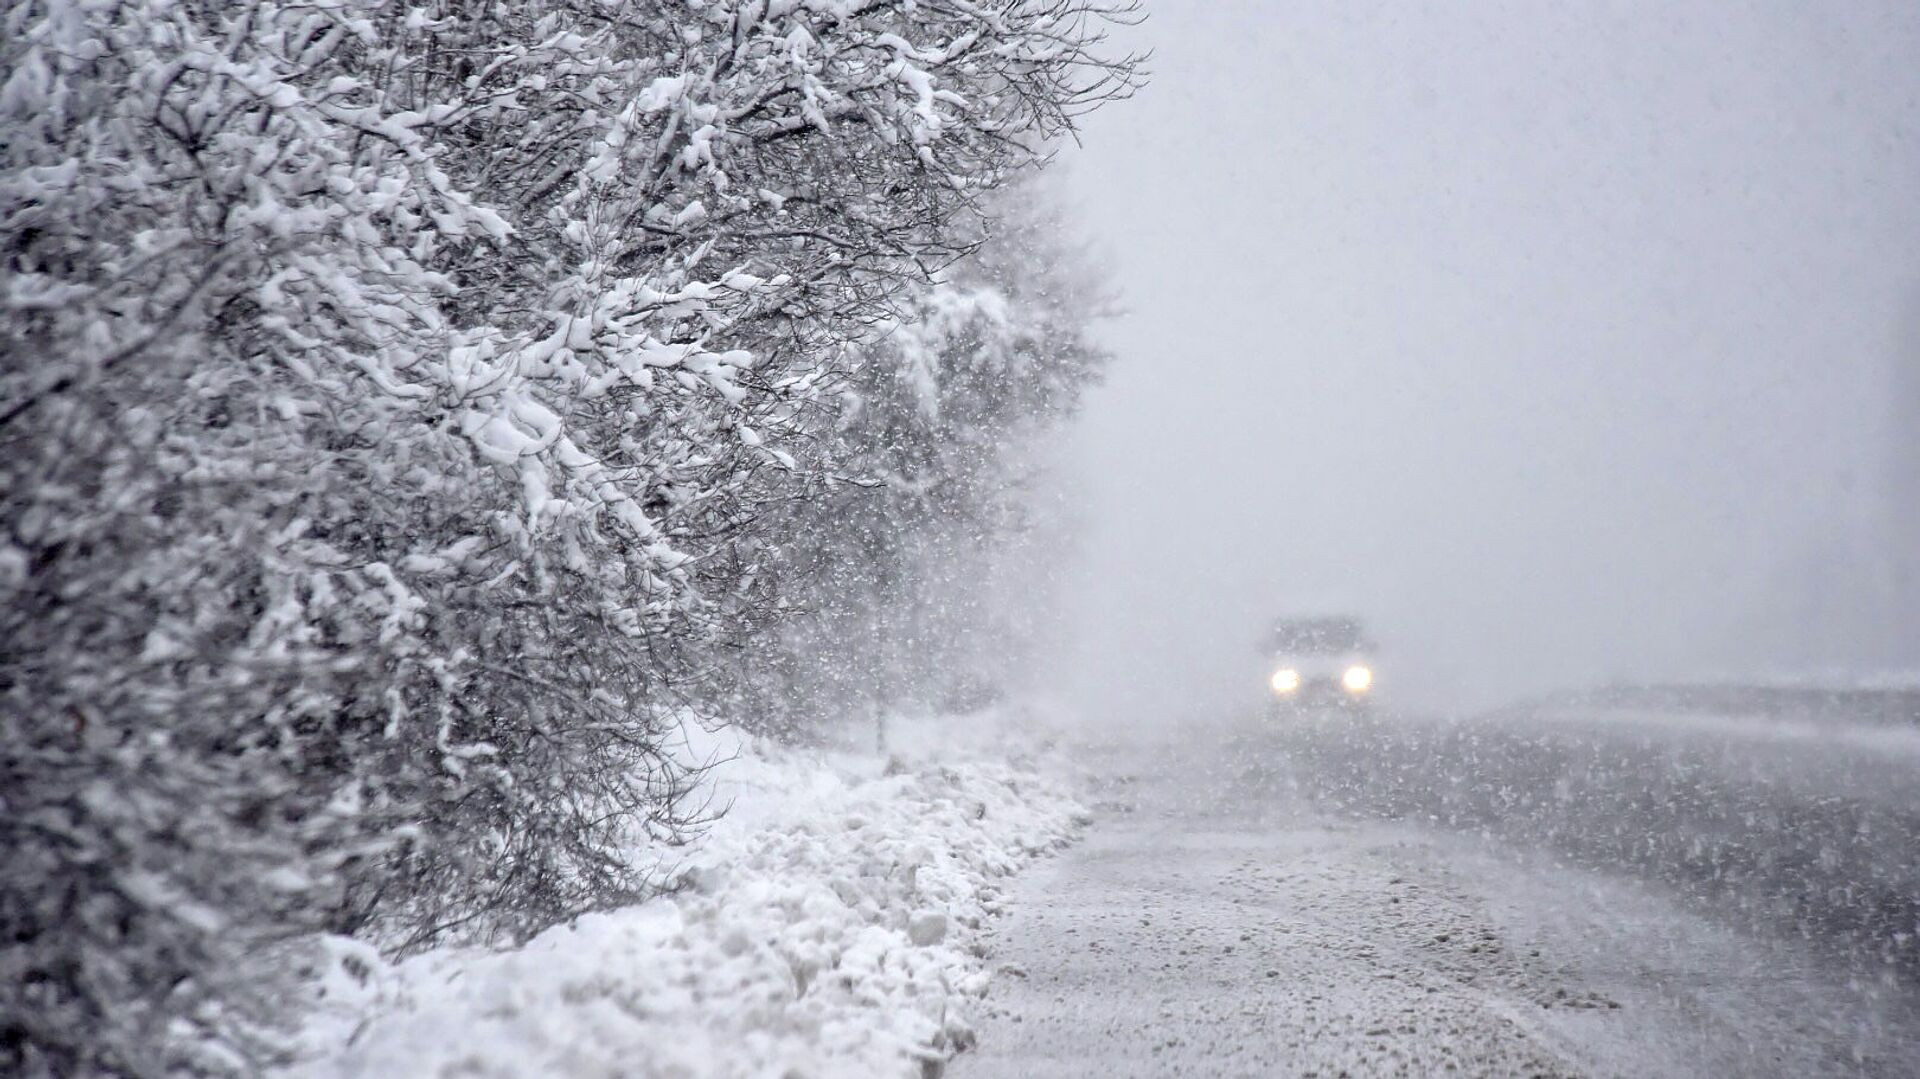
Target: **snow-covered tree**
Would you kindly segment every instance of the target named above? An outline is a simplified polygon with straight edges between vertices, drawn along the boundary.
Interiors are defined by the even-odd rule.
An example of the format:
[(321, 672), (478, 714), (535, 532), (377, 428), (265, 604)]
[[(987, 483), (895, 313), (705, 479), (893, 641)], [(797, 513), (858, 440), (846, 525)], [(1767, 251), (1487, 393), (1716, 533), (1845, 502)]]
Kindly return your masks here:
[(808, 484), (847, 350), (957, 253), (983, 195), (1033, 166), (1079, 110), (1127, 90), (1133, 65), (1102, 54), (1099, 0), (527, 0), (9, 0), (0, 11), (0, 150), (0, 776), (0, 1070), (161, 1071), (164, 1044), (246, 1054), (242, 956), (266, 942), (314, 929), (379, 932), (399, 943), (520, 932), (645, 889), (648, 837), (669, 842), (689, 821), (687, 766), (665, 751), (669, 726), (710, 702), (714, 643), (764, 603), (765, 508)]

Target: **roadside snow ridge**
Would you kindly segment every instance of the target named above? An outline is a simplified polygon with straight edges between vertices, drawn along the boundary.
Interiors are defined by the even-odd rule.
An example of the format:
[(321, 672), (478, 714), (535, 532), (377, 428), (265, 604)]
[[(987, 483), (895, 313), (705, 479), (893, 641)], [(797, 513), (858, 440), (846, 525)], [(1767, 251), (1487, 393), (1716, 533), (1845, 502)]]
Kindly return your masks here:
[(734, 807), (693, 852), (681, 891), (631, 908), (583, 917), (507, 952), (449, 948), (386, 966), (360, 948), (343, 947), (326, 1008), (305, 1033), (306, 1060), (291, 1073), (299, 1076), (598, 1077), (921, 1075), (933, 1071), (974, 1037), (965, 1014), (985, 991), (989, 976), (974, 939), (983, 918), (1001, 908), (1001, 880), (1035, 855), (1066, 843), (1086, 820), (1063, 764), (1048, 756), (976, 755), (947, 760), (830, 756), (748, 745), (717, 782)]

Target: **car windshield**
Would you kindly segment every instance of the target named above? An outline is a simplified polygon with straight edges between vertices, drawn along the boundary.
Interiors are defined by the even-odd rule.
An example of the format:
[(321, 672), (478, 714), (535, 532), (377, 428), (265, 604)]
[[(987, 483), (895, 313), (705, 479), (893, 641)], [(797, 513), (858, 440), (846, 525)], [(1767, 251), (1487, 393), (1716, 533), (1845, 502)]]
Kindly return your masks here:
[(1346, 652), (1364, 649), (1366, 645), (1361, 626), (1356, 619), (1337, 618), (1282, 619), (1273, 624), (1268, 643), (1275, 653), (1314, 654)]

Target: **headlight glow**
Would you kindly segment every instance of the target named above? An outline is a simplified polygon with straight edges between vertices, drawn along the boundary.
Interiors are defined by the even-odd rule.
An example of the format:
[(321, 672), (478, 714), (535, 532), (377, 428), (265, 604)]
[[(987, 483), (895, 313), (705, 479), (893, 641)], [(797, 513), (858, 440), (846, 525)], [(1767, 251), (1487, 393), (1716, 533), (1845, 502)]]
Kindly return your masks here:
[(1281, 694), (1287, 694), (1298, 690), (1301, 684), (1301, 677), (1299, 671), (1288, 668), (1284, 668), (1277, 671), (1271, 676), (1270, 684), (1275, 692)]
[(1373, 680), (1372, 672), (1368, 667), (1361, 665), (1355, 665), (1347, 668), (1342, 677), (1342, 683), (1349, 692), (1356, 693), (1363, 693), (1369, 689)]

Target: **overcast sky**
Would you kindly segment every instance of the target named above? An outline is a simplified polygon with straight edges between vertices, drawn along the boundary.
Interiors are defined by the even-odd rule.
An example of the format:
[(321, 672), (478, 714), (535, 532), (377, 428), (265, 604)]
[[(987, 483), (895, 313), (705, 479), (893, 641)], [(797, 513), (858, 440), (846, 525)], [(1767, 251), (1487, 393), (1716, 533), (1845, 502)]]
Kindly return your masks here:
[(1140, 712), (1215, 706), (1251, 684), (1257, 626), (1285, 611), (1345, 609), (1369, 616), (1382, 640), (1385, 684), (1410, 704), (1444, 704), (1608, 679), (1828, 663), (1856, 648), (1883, 664), (1894, 645), (1844, 622), (1859, 605), (1861, 551), (1881, 502), (1890, 364), (1920, 344), (1920, 6), (1910, 3), (1512, 4), (1152, 0), (1150, 20), (1122, 40), (1154, 51), (1154, 80), (1137, 98), (1093, 116), (1065, 183), (1131, 312), (1105, 329), (1122, 362), (1092, 402), (1073, 449), (1086, 536), (1073, 609), (1080, 680)]

